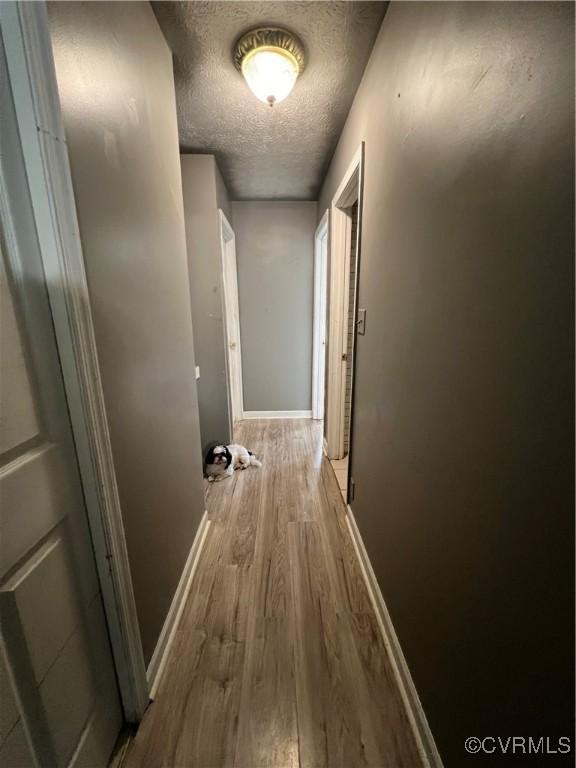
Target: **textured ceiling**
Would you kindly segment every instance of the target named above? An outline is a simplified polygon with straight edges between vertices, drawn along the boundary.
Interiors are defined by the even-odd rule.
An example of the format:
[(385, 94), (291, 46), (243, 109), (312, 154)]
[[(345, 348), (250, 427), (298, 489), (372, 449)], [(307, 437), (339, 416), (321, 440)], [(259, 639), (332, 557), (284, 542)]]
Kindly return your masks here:
[[(152, 6), (174, 56), (181, 151), (215, 154), (232, 199), (288, 199), (315, 200), (377, 34), (386, 6), (385, 2), (278, 2), (271, 0), (267, 2), (155, 2)], [(306, 50), (306, 67), (286, 101), (271, 108), (255, 99), (231, 61), (233, 45), (240, 34), (257, 25), (285, 26), (300, 37)]]

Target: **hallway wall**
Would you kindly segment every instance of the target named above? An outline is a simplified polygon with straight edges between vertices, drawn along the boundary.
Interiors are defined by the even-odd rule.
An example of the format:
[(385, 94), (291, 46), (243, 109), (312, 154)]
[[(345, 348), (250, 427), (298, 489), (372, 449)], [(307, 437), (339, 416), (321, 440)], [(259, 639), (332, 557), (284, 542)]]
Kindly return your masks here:
[(146, 662), (151, 658), (204, 509), (198, 415), (175, 100), (171, 55), (148, 3), (48, 3), (48, 10), (97, 344), (137, 608)]
[(222, 266), (218, 209), (222, 208), (227, 218), (231, 222), (231, 208), (227, 191), (214, 157), (210, 155), (185, 154), (180, 157), (181, 165), (192, 312), (196, 361), (200, 368), (200, 378), (198, 382), (198, 396), (202, 442), (203, 447), (214, 441), (231, 442), (229, 406), (227, 388), (224, 312), (222, 290)]
[[(468, 735), (572, 734), (574, 619), (573, 371), (574, 201), (574, 7), (568, 3), (394, 3), (390, 5), (325, 182), (318, 212), (323, 214), (360, 141), (366, 140), (365, 198), (360, 263), (359, 305), (367, 310), (366, 335), (358, 338), (352, 472), (356, 483), (353, 509), (446, 768), (467, 765), (464, 741)], [(490, 755), (490, 765), (508, 765), (512, 757)]]
[(313, 253), (317, 211), (316, 202), (234, 202), (232, 206), (237, 249), (244, 397), (244, 411), (309, 411), (311, 406), (313, 285)]

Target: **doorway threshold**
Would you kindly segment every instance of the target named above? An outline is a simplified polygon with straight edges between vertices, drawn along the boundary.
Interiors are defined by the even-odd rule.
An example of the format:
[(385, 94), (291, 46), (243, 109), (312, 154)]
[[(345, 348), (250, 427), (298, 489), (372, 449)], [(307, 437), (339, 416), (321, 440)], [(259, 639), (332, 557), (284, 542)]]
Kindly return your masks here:
[(348, 455), (341, 459), (331, 459), (330, 463), (334, 471), (338, 484), (341, 493), (345, 504), (347, 503), (347, 492), (348, 470)]

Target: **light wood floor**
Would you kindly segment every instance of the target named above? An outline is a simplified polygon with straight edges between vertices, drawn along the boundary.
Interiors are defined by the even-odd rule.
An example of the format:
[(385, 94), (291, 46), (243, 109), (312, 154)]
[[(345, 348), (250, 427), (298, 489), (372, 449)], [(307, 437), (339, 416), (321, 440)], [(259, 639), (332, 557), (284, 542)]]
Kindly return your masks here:
[(345, 508), (333, 471), (322, 455), (321, 423), (308, 420), (244, 421), (235, 437), (262, 458), (263, 468), (236, 472), (234, 478), (207, 486), (208, 511), (212, 523), (169, 661), (157, 697), (148, 710), (128, 754), (127, 768), (363, 768), (419, 768), (420, 762), (354, 552), (345, 521)]

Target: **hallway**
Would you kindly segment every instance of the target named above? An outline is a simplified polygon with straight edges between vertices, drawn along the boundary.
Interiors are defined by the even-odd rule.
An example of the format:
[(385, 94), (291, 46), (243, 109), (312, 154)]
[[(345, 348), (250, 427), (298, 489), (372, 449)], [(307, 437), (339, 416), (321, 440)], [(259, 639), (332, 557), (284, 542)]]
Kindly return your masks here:
[[(574, 349), (575, 3), (364, 0), (235, 0), (123, 2), (0, 1), (0, 304), (0, 767), (5, 768), (462, 768), (484, 756), (492, 768), (545, 761), (574, 768), (575, 605)], [(262, 466), (234, 473), (235, 441), (257, 454)], [(223, 470), (225, 482), (206, 482)]]
[(345, 510), (336, 479), (322, 452), (322, 422), (303, 420), (250, 420), (240, 424), (235, 437), (262, 458), (262, 469), (235, 473), (233, 479), (207, 486), (208, 511), (211, 524), (191, 590), (157, 697), (146, 713), (125, 763), (130, 768), (218, 768), (222, 766), (285, 768), (299, 767), (356, 768), (415, 768), (421, 764), (347, 529)]

